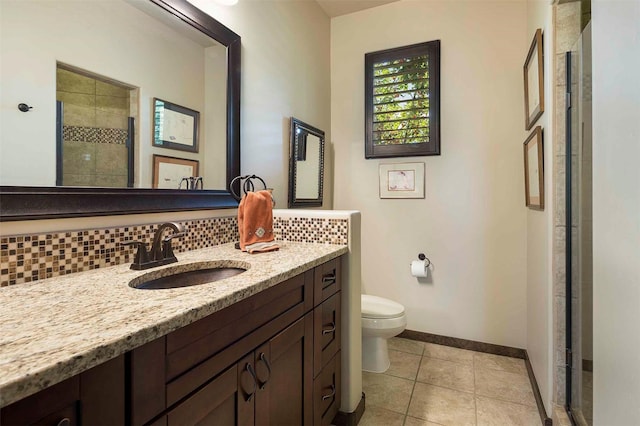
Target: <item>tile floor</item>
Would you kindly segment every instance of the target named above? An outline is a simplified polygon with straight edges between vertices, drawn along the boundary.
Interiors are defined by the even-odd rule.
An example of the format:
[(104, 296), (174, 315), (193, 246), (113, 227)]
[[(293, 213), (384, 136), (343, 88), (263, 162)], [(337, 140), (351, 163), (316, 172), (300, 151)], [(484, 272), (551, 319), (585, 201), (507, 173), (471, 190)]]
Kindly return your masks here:
[(539, 416), (524, 360), (476, 352), (393, 337), (389, 342), (391, 365), (388, 371), (382, 374), (363, 372), (363, 390), (366, 395), (366, 410), (359, 424), (363, 426), (378, 425), (382, 426), (473, 425), (525, 426), (542, 424)]

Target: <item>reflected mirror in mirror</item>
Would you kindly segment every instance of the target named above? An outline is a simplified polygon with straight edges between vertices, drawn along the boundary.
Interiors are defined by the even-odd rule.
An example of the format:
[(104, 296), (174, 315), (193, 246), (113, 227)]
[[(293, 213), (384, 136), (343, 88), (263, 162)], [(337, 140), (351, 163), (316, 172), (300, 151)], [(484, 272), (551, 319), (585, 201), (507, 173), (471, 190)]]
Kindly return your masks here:
[[(2, 101), (3, 107), (0, 134), (0, 186), (56, 186), (153, 188), (153, 155), (160, 155), (198, 162), (204, 189), (227, 189), (227, 48), (148, 0), (66, 1), (0, 1)], [(187, 126), (193, 133), (194, 148), (184, 150), (180, 145), (154, 144), (154, 97), (199, 114), (199, 126)], [(21, 102), (34, 107), (26, 113), (17, 108)], [(192, 117), (177, 114), (177, 118)]]
[(290, 149), (289, 192), (289, 207), (303, 207), (322, 206), (323, 198), (324, 146), (325, 136), (323, 131), (292, 117), (291, 122)]

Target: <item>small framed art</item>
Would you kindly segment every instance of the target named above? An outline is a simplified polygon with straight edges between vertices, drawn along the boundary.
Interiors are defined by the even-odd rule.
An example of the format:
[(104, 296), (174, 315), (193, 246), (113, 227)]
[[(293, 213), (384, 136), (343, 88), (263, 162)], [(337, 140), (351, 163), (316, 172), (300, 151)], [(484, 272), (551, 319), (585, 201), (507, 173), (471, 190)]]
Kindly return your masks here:
[(380, 198), (425, 198), (425, 163), (387, 163), (379, 165), (379, 190)]
[(525, 127), (528, 131), (544, 112), (544, 70), (543, 41), (541, 29), (537, 29), (528, 53), (524, 66), (524, 88), (525, 110)]
[(543, 139), (542, 128), (538, 125), (524, 143), (524, 159), (525, 181), (525, 200), (526, 206), (535, 209), (544, 210), (544, 186)]

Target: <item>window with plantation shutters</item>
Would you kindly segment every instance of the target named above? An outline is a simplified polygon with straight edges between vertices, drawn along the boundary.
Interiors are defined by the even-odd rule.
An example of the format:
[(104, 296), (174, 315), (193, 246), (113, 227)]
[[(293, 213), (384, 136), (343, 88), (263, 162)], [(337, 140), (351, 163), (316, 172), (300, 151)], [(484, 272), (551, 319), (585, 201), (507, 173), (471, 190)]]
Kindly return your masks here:
[(366, 113), (365, 134), (365, 158), (374, 158), (440, 155), (440, 103), (439, 96), (440, 40), (365, 54), (365, 109)]

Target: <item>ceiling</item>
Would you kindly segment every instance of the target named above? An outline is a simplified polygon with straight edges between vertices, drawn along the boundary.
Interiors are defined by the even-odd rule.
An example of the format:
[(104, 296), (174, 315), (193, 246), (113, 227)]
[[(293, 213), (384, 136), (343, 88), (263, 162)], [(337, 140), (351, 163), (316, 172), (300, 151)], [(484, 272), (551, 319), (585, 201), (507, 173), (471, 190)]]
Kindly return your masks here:
[(328, 16), (332, 18), (338, 16), (347, 14), (367, 9), (394, 2), (400, 0), (316, 0)]

